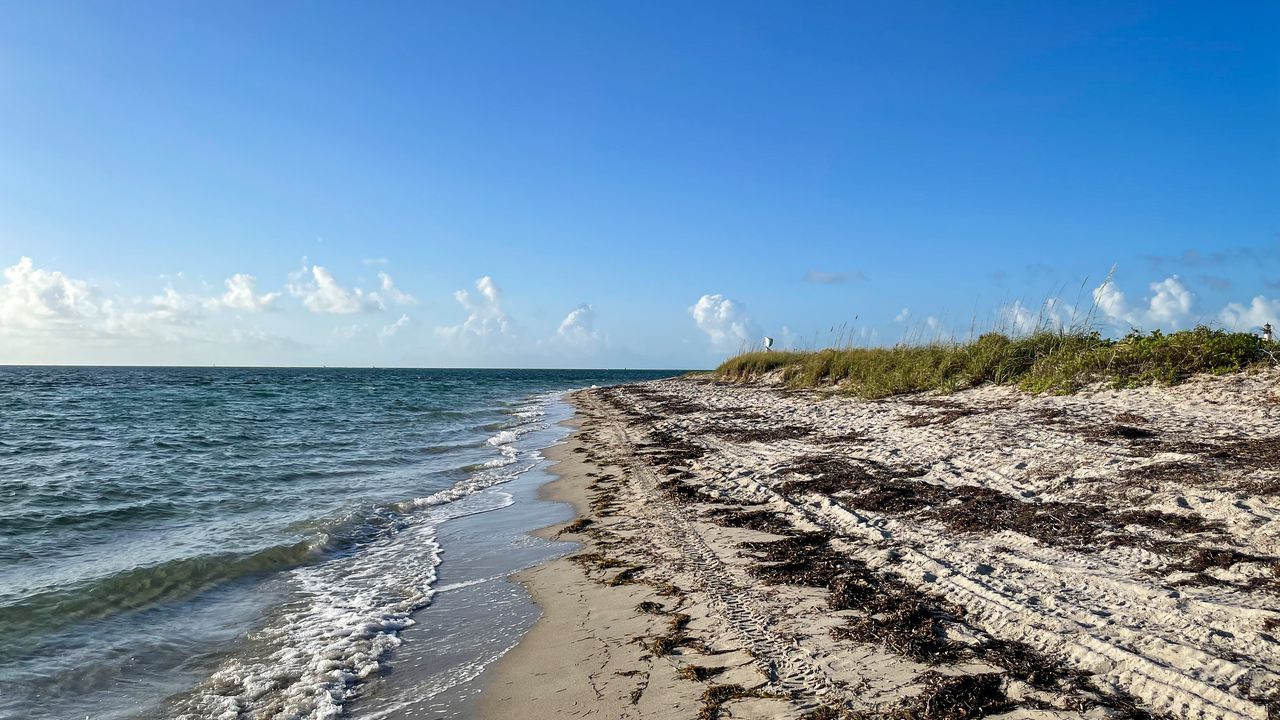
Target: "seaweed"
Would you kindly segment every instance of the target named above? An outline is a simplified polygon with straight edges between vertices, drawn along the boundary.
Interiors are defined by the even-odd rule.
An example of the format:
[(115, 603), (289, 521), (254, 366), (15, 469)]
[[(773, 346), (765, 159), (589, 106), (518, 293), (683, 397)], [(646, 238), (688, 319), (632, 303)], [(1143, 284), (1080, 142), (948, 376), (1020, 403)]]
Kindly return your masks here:
[(557, 532), (557, 536), (568, 534), (576, 534), (581, 533), (593, 524), (594, 520), (587, 518), (579, 518), (570, 523), (562, 528)]
[(622, 570), (607, 581), (607, 585), (613, 587), (636, 582), (635, 576), (644, 569), (643, 566), (637, 566), (633, 565)]
[(687, 665), (677, 671), (678, 676), (692, 681), (703, 682), (724, 672), (728, 668), (724, 666), (709, 666)]
[(845, 709), (832, 707), (828, 705), (823, 705), (801, 716), (801, 720), (864, 720), (865, 716)]
[(736, 443), (760, 442), (765, 443), (801, 439), (814, 434), (813, 428), (794, 425), (782, 425), (769, 427), (746, 427), (720, 426), (712, 428), (709, 433)]
[(660, 482), (657, 486), (658, 490), (678, 504), (683, 505), (708, 502), (712, 500), (696, 488), (687, 484), (681, 480), (673, 479)]
[(767, 692), (757, 688), (749, 689), (739, 684), (726, 684), (724, 685), (713, 685), (704, 692), (702, 698), (702, 706), (699, 711), (698, 720), (716, 720), (721, 717), (721, 710), (723, 705), (733, 700), (748, 698), (770, 698), (781, 699), (787, 697), (781, 694)]
[(858, 489), (867, 485), (921, 476), (927, 473), (928, 468), (917, 466), (894, 468), (878, 461), (867, 459), (844, 459), (821, 456), (808, 456), (800, 459), (780, 470), (781, 474), (799, 475), (800, 479), (786, 480), (779, 485), (779, 491), (785, 494), (794, 494), (798, 492), (814, 492), (828, 495), (840, 492)]
[(1065, 680), (1073, 680), (1083, 677), (1082, 673), (1069, 669), (1059, 661), (1048, 657), (1023, 642), (992, 639), (984, 643), (976, 649), (975, 654), (983, 660), (1004, 669), (1011, 676), (1039, 689), (1050, 690), (1057, 689)]
[(794, 529), (790, 522), (780, 513), (764, 509), (744, 511), (736, 508), (716, 508), (704, 514), (703, 518), (721, 526), (742, 528), (779, 535), (788, 535), (793, 533)]
[(798, 533), (778, 541), (751, 542), (741, 543), (740, 547), (753, 551), (764, 563), (751, 565), (750, 573), (769, 584), (783, 584), (826, 588), (843, 572), (849, 558), (829, 548), (830, 533), (822, 532)]
[(1012, 709), (1016, 705), (1005, 695), (1003, 676), (997, 672), (971, 675), (944, 675), (935, 671), (929, 671), (922, 676), (923, 692), (903, 703), (890, 717), (906, 720), (966, 720)]

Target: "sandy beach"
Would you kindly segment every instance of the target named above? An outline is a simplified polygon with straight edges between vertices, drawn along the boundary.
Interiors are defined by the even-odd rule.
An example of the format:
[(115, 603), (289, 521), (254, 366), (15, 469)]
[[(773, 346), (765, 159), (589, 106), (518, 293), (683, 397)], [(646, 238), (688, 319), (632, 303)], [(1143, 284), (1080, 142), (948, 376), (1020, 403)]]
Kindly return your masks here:
[(544, 615), (518, 646), (491, 668), (472, 714), (481, 718), (594, 716), (603, 718), (1084, 717), (1269, 718), (1277, 712), (1280, 655), (1277, 571), (1280, 567), (1280, 375), (1266, 372), (1196, 379), (1180, 386), (1115, 390), (1099, 387), (1066, 396), (1032, 395), (1007, 387), (984, 387), (952, 394), (865, 401), (840, 395), (686, 378), (577, 392), (576, 433), (550, 453), (559, 479), (543, 491), (574, 506), (580, 518), (542, 532), (582, 543), (581, 551), (520, 574)]

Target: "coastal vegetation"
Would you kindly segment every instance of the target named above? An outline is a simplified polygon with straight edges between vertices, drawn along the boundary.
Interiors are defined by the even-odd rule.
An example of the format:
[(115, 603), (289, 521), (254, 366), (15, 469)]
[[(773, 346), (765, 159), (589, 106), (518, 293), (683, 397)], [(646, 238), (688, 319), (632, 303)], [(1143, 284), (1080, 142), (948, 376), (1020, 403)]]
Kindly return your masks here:
[(1041, 330), (1018, 337), (992, 331), (971, 341), (938, 341), (881, 348), (850, 347), (796, 352), (744, 352), (722, 363), (714, 373), (721, 379), (731, 381), (757, 380), (777, 371), (783, 384), (792, 388), (832, 387), (869, 399), (923, 391), (950, 392), (984, 384), (1016, 385), (1030, 392), (1071, 393), (1092, 382), (1107, 382), (1118, 388), (1154, 383), (1177, 384), (1198, 373), (1222, 374), (1278, 364), (1280, 345), (1252, 334), (1199, 327), (1188, 331), (1139, 333), (1135, 331), (1119, 339), (1108, 338), (1093, 330)]

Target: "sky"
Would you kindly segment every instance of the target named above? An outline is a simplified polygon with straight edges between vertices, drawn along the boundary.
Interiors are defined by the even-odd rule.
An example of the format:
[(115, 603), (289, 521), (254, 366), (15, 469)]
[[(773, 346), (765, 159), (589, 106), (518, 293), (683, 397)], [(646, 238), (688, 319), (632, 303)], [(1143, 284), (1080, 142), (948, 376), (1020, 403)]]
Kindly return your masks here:
[(1275, 3), (977, 2), (785, 2), (270, 3), (0, 2), (0, 363), (705, 368), (772, 335), (776, 347), (879, 345), (1089, 323), (1110, 334), (1208, 325), (1250, 331), (1280, 318), (1280, 6)]

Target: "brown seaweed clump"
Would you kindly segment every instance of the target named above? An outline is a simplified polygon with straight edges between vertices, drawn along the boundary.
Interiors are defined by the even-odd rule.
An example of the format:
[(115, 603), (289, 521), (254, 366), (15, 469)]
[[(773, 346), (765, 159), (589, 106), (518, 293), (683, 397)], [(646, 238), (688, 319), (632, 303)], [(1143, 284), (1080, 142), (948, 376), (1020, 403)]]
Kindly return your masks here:
[(721, 716), (722, 706), (730, 701), (745, 698), (773, 698), (780, 699), (786, 697), (779, 694), (767, 692), (759, 688), (753, 688), (749, 689), (739, 684), (726, 684), (724, 685), (713, 685), (704, 692), (702, 699), (703, 703), (698, 715), (698, 720), (718, 720)]
[(970, 675), (944, 675), (935, 671), (931, 671), (922, 676), (923, 692), (904, 703), (890, 717), (903, 720), (964, 720), (981, 717), (1009, 710), (1015, 706), (1006, 695), (1004, 688), (1004, 679), (1001, 673), (989, 673)]
[(790, 495), (800, 492), (808, 492), (830, 495), (842, 492), (859, 490), (898, 480), (919, 477), (927, 473), (928, 469), (920, 466), (892, 467), (878, 461), (867, 459), (846, 459), (821, 456), (803, 457), (783, 469), (782, 473), (800, 476), (782, 482), (778, 488), (781, 493)]
[(778, 535), (789, 535), (793, 533), (794, 529), (790, 522), (782, 515), (774, 511), (761, 509), (757, 510), (742, 510), (727, 507), (713, 509), (704, 514), (703, 518), (718, 525), (728, 527), (743, 528)]
[(782, 540), (740, 543), (740, 547), (754, 552), (755, 556), (764, 562), (751, 566), (750, 573), (768, 584), (781, 584), (826, 588), (842, 573), (849, 559), (828, 546), (832, 535), (826, 531), (794, 534)]
[(683, 505), (708, 502), (712, 500), (696, 488), (678, 479), (668, 479), (659, 483), (657, 487), (659, 491), (678, 504)]

